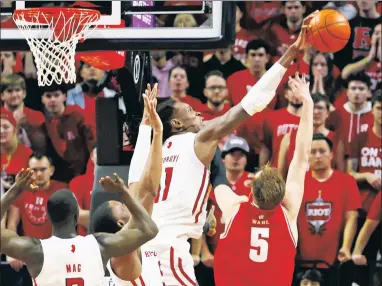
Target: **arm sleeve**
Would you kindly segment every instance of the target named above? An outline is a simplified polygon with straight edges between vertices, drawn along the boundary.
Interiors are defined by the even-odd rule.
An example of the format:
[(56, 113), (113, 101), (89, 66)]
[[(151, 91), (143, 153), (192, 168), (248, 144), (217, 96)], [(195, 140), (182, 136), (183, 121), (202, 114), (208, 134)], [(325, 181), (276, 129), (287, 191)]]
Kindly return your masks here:
[(229, 186), (226, 176), (226, 170), (224, 165), (222, 161), (222, 157), (220, 148), (217, 148), (215, 155), (212, 162), (211, 163), (211, 168), (210, 181), (213, 187), (214, 188), (221, 184)]

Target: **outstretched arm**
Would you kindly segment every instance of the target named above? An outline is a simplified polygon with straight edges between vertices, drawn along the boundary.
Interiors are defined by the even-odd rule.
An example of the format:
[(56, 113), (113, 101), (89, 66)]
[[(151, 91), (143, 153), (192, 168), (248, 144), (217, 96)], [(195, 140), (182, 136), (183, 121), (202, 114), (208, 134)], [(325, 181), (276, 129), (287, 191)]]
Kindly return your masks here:
[(300, 78), (296, 72), (296, 76), (294, 79), (290, 78), (289, 84), (295, 96), (299, 98), (303, 101), (302, 113), (297, 131), (294, 156), (289, 167), (286, 183), (286, 193), (282, 203), (288, 212), (289, 218), (292, 222), (296, 220), (298, 215), (303, 196), (304, 188), (304, 183), (308, 162), (308, 157), (310, 152), (313, 134), (313, 109), (314, 105), (309, 90), (309, 82), (305, 82), (305, 77)]
[[(163, 127), (162, 123), (156, 111), (156, 106), (157, 102), (156, 98), (157, 94), (157, 85), (155, 85), (152, 91), (149, 85), (144, 96), (144, 103), (145, 105), (144, 114), (138, 137), (136, 149), (134, 153), (129, 173), (129, 188), (143, 205), (150, 215), (152, 212), (154, 202), (160, 183), (162, 168), (162, 149)], [(151, 128), (153, 131), (153, 137), (150, 150)]]
[(201, 162), (207, 166), (213, 158), (214, 152), (219, 140), (225, 136), (230, 134), (237, 127), (248, 118), (258, 112), (264, 110), (274, 97), (277, 88), (291, 62), (295, 59), (298, 52), (306, 48), (307, 42), (307, 27), (311, 19), (315, 16), (316, 12), (304, 19), (303, 27), (299, 36), (296, 42), (288, 48), (287, 52), (281, 57), (279, 61), (272, 66), (251, 89), (243, 99), (240, 104), (236, 105), (223, 115), (208, 122), (204, 128), (197, 134), (195, 145), (195, 151)]
[(155, 237), (158, 231), (157, 227), (145, 209), (134, 196), (131, 195), (129, 190), (125, 185), (122, 179), (121, 180), (117, 174), (114, 174), (115, 178), (113, 180), (109, 177), (101, 178), (100, 182), (104, 187), (106, 192), (116, 192), (121, 194), (122, 203), (129, 209), (131, 216), (129, 223), (124, 226), (121, 230), (114, 234), (104, 233), (97, 233), (94, 235), (100, 246), (103, 260), (105, 265), (110, 258), (115, 257), (123, 256), (136, 250), (145, 243)]
[[(11, 257), (25, 262), (29, 267), (32, 277), (35, 277), (34, 268), (32, 265), (38, 264), (42, 267), (43, 258), (43, 254), (40, 242), (36, 239), (31, 237), (21, 237), (17, 235), (17, 233), (4, 228), (2, 228), (0, 234), (1, 239), (0, 248), (0, 253), (3, 253)], [(15, 183), (1, 199), (1, 220), (9, 208), (22, 193), (26, 189), (33, 183), (33, 173), (30, 169), (24, 170), (23, 168), (16, 177)], [(32, 190), (36, 188), (32, 185)]]

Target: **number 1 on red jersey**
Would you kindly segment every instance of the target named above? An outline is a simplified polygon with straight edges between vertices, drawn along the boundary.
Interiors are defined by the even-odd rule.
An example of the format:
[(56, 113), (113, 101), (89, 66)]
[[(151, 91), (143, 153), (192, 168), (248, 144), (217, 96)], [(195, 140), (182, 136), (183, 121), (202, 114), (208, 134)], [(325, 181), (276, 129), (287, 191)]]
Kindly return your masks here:
[[(165, 168), (166, 177), (165, 180), (165, 186), (163, 192), (163, 196), (161, 201), (165, 201), (167, 199), (169, 191), (172, 178), (173, 172), (173, 167), (168, 167), (170, 168)], [(159, 202), (160, 196), (161, 187), (160, 186), (157, 195), (155, 199), (155, 203)]]

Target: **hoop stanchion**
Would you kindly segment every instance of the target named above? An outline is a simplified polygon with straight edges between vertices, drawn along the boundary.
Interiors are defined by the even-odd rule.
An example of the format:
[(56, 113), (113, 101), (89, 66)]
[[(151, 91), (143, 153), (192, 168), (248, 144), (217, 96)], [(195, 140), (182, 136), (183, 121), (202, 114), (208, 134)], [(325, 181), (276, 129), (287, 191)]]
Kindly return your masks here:
[(99, 11), (89, 9), (71, 8), (31, 8), (15, 10), (13, 16), (14, 21), (23, 34), (26, 39), (35, 59), (39, 86), (51, 85), (54, 81), (59, 84), (63, 83), (75, 83), (76, 79), (75, 64), (75, 51), (78, 41), (87, 37), (94, 31), (97, 23), (101, 16)]

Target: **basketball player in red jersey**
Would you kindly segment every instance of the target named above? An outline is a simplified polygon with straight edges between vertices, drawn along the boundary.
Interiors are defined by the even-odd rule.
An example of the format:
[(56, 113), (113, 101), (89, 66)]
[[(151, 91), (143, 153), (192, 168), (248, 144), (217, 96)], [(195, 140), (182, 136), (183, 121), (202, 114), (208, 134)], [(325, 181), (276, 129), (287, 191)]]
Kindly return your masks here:
[[(53, 236), (45, 240), (40, 240), (30, 237), (20, 237), (15, 233), (3, 228), (1, 232), (1, 245), (0, 252), (25, 262), (35, 285), (44, 286), (69, 286), (100, 285), (104, 274), (104, 270), (109, 259), (132, 252), (157, 235), (157, 227), (141, 204), (131, 195), (121, 179), (115, 173), (115, 181), (109, 177), (101, 178), (100, 182), (107, 191), (120, 193), (123, 203), (128, 207), (131, 214), (130, 223), (114, 234), (102, 233), (85, 236), (77, 236), (76, 229), (79, 213), (78, 204), (73, 193), (66, 189), (59, 190), (49, 198), (47, 205), (48, 215), (53, 227)], [(33, 190), (37, 188), (33, 183), (33, 172), (29, 169), (22, 169), (16, 177), (15, 183), (1, 199), (1, 218), (9, 207), (25, 189)]]
[[(297, 226), (297, 219), (304, 192), (304, 182), (313, 133), (313, 102), (309, 89), (309, 83), (305, 81), (305, 75), (301, 79), (297, 73), (294, 79), (290, 78), (289, 83), (295, 97), (303, 102), (303, 108), (296, 138), (296, 150), (285, 182), (277, 169), (266, 166), (256, 173), (249, 201), (238, 205), (231, 202), (236, 200), (216, 195), (218, 204), (227, 220), (225, 230), (220, 239), (215, 255), (215, 282), (217, 286), (241, 286), (253, 285), (260, 286), (291, 285), (293, 275), (298, 233)], [(265, 274), (277, 269), (277, 274), (270, 276)]]
[[(278, 62), (271, 67), (241, 101), (222, 116), (215, 118), (203, 126), (203, 120), (199, 113), (195, 112), (188, 104), (171, 100), (166, 101), (158, 105), (158, 113), (163, 123), (163, 151), (161, 188), (158, 192), (153, 209), (152, 217), (159, 229), (158, 236), (152, 241), (142, 247), (142, 253), (156, 252), (158, 259), (157, 263), (152, 263), (151, 257), (142, 256), (143, 267), (142, 271), (143, 276), (148, 275), (161, 264), (161, 278), (150, 277), (150, 283), (157, 283), (160, 278), (165, 285), (196, 285), (193, 259), (189, 252), (188, 238), (199, 239), (201, 236), (206, 217), (206, 199), (208, 195), (207, 190), (210, 164), (215, 154), (219, 141), (231, 132), (252, 115), (265, 109), (271, 101), (280, 82), (290, 64), (300, 51), (305, 49), (307, 44), (306, 35), (307, 26), (314, 14), (305, 19), (304, 26), (298, 38)], [(233, 192), (228, 186), (215, 188), (215, 192)]]

